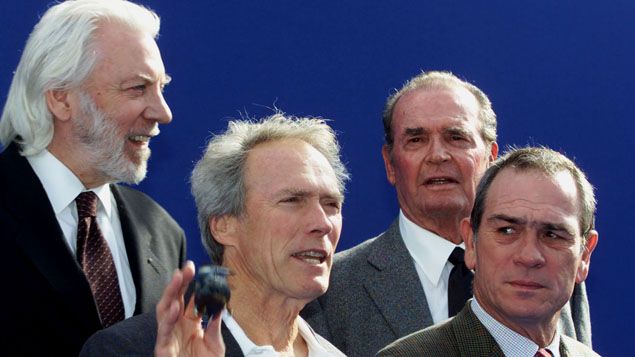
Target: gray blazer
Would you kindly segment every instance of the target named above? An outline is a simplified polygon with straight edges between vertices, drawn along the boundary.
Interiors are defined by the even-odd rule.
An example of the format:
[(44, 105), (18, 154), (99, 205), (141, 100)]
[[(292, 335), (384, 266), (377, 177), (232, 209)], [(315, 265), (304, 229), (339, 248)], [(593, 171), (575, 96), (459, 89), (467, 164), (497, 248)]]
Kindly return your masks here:
[[(468, 302), (455, 318), (409, 335), (394, 342), (379, 352), (377, 356), (412, 357), (420, 356), (477, 357), (504, 357), (504, 354), (492, 336), (473, 313)], [(594, 357), (598, 355), (585, 345), (567, 336), (562, 335), (559, 348), (560, 355), (564, 357), (572, 356), (581, 357), (587, 356)]]
[[(430, 310), (413, 261), (401, 237), (397, 218), (391, 225), (386, 232), (355, 247), (336, 254), (331, 275), (330, 285), (327, 293), (308, 305), (302, 314), (318, 333), (328, 339), (348, 356), (372, 356), (382, 348), (395, 340), (433, 324)], [(590, 345), (591, 341), (590, 322), (585, 285), (577, 286), (570, 302), (573, 310), (567, 304), (563, 309), (560, 325), (564, 333)]]

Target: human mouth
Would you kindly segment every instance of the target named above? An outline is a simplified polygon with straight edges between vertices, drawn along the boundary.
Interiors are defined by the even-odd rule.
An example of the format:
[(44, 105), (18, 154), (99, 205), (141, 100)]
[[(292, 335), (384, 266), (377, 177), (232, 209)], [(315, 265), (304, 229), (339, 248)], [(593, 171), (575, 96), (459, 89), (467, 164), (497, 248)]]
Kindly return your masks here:
[(129, 134), (127, 139), (135, 144), (140, 145), (147, 146), (150, 140), (151, 139), (156, 136), (159, 135), (160, 131), (156, 125), (148, 131), (144, 130), (140, 133), (138, 132)]
[(545, 286), (539, 283), (533, 281), (523, 280), (513, 280), (515, 281), (510, 281), (509, 284), (516, 288), (527, 290), (535, 290), (544, 288)]
[(458, 183), (458, 181), (453, 178), (449, 177), (433, 177), (425, 180), (423, 184), (433, 186), (441, 185), (454, 184)]
[(300, 260), (313, 265), (318, 265), (324, 262), (326, 259), (327, 254), (321, 250), (307, 250), (292, 254), (293, 257)]
[(159, 134), (159, 130), (156, 127), (148, 133), (137, 133), (131, 134), (128, 136), (128, 140), (135, 144), (140, 145), (147, 146), (149, 143), (150, 139), (151, 139)]
[(146, 144), (150, 141), (151, 137), (152, 136), (146, 135), (132, 135), (128, 137), (128, 140), (138, 144)]

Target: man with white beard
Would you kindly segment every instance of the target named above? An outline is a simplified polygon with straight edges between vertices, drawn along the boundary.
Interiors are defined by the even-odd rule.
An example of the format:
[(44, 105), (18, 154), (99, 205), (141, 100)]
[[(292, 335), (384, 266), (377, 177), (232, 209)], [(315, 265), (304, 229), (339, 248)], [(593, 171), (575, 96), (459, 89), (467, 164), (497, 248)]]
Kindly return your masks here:
[(42, 17), (30, 35), (15, 73), (0, 122), (0, 142), (5, 149), (0, 155), (0, 237), (3, 248), (0, 258), (0, 266), (12, 291), (1, 298), (0, 314), (9, 327), (2, 336), (3, 350), (23, 354), (77, 355), (84, 341), (94, 332), (131, 316), (153, 310), (173, 270), (181, 266), (185, 258), (184, 232), (162, 207), (142, 193), (116, 183), (138, 184), (146, 175), (150, 139), (159, 134), (158, 125), (171, 122), (172, 114), (162, 95), (163, 87), (169, 82), (156, 41), (160, 25), (159, 17), (149, 9), (124, 0), (70, 0), (51, 7)]

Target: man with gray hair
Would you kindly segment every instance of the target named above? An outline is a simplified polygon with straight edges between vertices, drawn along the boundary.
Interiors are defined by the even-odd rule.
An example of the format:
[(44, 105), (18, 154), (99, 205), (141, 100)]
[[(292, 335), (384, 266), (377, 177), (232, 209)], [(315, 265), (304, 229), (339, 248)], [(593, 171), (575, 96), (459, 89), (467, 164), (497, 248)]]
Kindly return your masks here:
[[(382, 151), (388, 181), (395, 187), (400, 210), (398, 217), (384, 233), (336, 256), (329, 291), (305, 309), (303, 315), (315, 329), (349, 356), (370, 356), (397, 338), (445, 320), (459, 312), (471, 294), (472, 273), (463, 262), (463, 244), (460, 232), (460, 221), (469, 215), (473, 204), (475, 189), (482, 174), (499, 153), (496, 138), (496, 117), (489, 99), (480, 89), (448, 72), (433, 71), (419, 74), (388, 98), (383, 115), (385, 141)], [(573, 316), (568, 309), (563, 314), (563, 329), (568, 334), (590, 343), (590, 330), (586, 294), (583, 286), (577, 289), (572, 302)]]
[(193, 312), (193, 301), (184, 301), (184, 293), (194, 274), (194, 264), (189, 264), (175, 274), (157, 307), (156, 314), (139, 316), (97, 333), (84, 347), (82, 356), (150, 355), (154, 349), (155, 356), (193, 355), (198, 356), (218, 356), (223, 354), (223, 339), (227, 356), (253, 355), (344, 356), (341, 352), (313, 331), (299, 315), (302, 308), (327, 290), (333, 257), (341, 231), (344, 184), (349, 176), (339, 157), (339, 147), (333, 131), (322, 119), (292, 118), (276, 114), (259, 122), (231, 121), (225, 133), (213, 137), (192, 173), (192, 192), (196, 202), (202, 238), (213, 263), (229, 269), (228, 284), (232, 293), (226, 311), (216, 315), (203, 331), (200, 317)]
[(96, 331), (133, 315), (153, 310), (172, 271), (181, 266), (185, 258), (185, 244), (183, 230), (158, 204), (144, 194), (116, 183), (138, 183), (146, 176), (150, 139), (159, 134), (158, 124), (168, 124), (173, 118), (161, 92), (168, 81), (156, 41), (161, 21), (155, 13), (139, 5), (123, 0), (69, 0), (50, 7), (37, 23), (29, 37), (14, 75), (0, 122), (0, 141), (5, 149), (0, 155), (0, 227), (3, 250), (0, 258), (1, 270), (10, 272), (8, 284), (14, 292), (2, 296), (0, 314), (10, 327), (2, 334), (3, 350), (25, 354), (76, 355), (87, 338)]
[(589, 347), (559, 332), (557, 327), (562, 308), (568, 303), (575, 286), (585, 280), (589, 271), (590, 257), (597, 243), (598, 233), (594, 229), (595, 199), (592, 187), (581, 170), (565, 156), (545, 148), (524, 148), (511, 151), (492, 165), (485, 173), (478, 187), (471, 217), (461, 221), (461, 233), (466, 247), (465, 260), (467, 267), (474, 270), (474, 298), (453, 318), (446, 322), (412, 334), (395, 342), (380, 352), (381, 356), (598, 356)]

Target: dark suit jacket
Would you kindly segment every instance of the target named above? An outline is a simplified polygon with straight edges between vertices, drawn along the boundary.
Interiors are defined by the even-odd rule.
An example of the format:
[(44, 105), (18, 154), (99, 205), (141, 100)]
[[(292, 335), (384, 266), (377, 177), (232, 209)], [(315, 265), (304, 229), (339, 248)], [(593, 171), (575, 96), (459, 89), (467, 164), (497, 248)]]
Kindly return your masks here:
[[(504, 357), (504, 354), (492, 336), (472, 311), (469, 302), (455, 317), (447, 321), (409, 335), (396, 341), (380, 351), (377, 356), (413, 357), (417, 356), (480, 357)], [(559, 350), (562, 357), (572, 356), (581, 357), (588, 356), (599, 356), (585, 345), (562, 334)]]
[[(336, 254), (331, 274), (330, 285), (325, 295), (307, 305), (302, 315), (320, 335), (326, 338), (348, 356), (372, 356), (382, 348), (395, 340), (433, 324), (430, 310), (413, 261), (401, 237), (397, 218), (386, 232), (351, 249)], [(561, 324), (564, 333), (577, 339), (590, 344), (590, 322), (585, 287), (577, 285), (571, 303), (574, 314), (568, 304), (563, 308)]]
[[(153, 312), (133, 317), (98, 332), (87, 341), (80, 353), (80, 357), (106, 357), (110, 356), (114, 357), (125, 356), (152, 356), (157, 334), (157, 329), (156, 314)], [(223, 322), (221, 330), (226, 349), (226, 356), (231, 357), (235, 357), (243, 356), (242, 350), (234, 338)]]
[[(3, 273), (4, 292), (0, 301), (0, 315), (5, 326), (0, 338), (0, 344), (4, 350), (24, 355), (42, 354), (68, 356), (77, 355), (86, 339), (102, 327), (89, 285), (81, 269), (65, 240), (45, 191), (38, 178), (25, 158), (19, 155), (16, 145), (12, 143), (0, 156), (0, 269)], [(136, 289), (137, 299), (135, 314), (152, 311), (174, 269), (180, 267), (185, 258), (185, 242), (183, 230), (158, 204), (142, 193), (124, 186), (112, 185), (111, 189), (117, 202), (128, 259)]]

